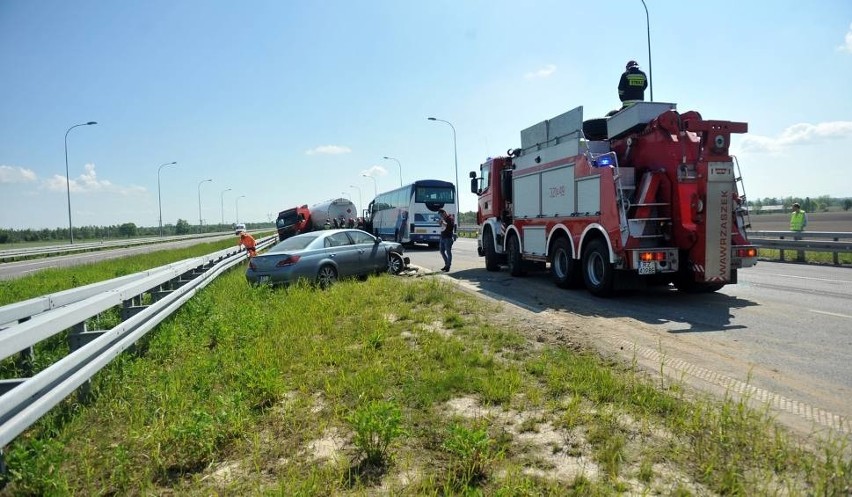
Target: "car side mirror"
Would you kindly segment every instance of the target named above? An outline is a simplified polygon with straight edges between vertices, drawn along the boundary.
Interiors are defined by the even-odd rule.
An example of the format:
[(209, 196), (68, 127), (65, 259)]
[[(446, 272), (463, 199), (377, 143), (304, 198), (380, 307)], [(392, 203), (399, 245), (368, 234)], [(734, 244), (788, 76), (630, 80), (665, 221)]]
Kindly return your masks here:
[(381, 238), (377, 237), (376, 237), (374, 241), (375, 244), (377, 245), (382, 242)]

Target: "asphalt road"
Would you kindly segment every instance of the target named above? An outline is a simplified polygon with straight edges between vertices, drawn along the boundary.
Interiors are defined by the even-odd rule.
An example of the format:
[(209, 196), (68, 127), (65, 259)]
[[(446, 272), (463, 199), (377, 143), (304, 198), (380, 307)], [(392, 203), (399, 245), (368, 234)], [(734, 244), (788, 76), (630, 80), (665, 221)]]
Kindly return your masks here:
[[(670, 287), (626, 294), (610, 299), (595, 298), (583, 290), (562, 290), (555, 286), (546, 272), (533, 273), (523, 278), (512, 278), (504, 268), (499, 272), (486, 272), (483, 259), (476, 255), (476, 240), (460, 238), (455, 244), (453, 266), (449, 276), (471, 290), (517, 305), (533, 319), (540, 319), (547, 326), (575, 334), (567, 339), (589, 342), (605, 352), (619, 353), (659, 371), (663, 365), (668, 373), (715, 392), (734, 391), (774, 404), (779, 414), (797, 428), (806, 432), (813, 427), (831, 426), (849, 431), (852, 423), (852, 316), (852, 268), (765, 262), (739, 272), (739, 284), (727, 286), (715, 294), (699, 295), (682, 294)], [(406, 250), (414, 265), (422, 267), (424, 272), (438, 272), (443, 263), (437, 250), (416, 247)]]

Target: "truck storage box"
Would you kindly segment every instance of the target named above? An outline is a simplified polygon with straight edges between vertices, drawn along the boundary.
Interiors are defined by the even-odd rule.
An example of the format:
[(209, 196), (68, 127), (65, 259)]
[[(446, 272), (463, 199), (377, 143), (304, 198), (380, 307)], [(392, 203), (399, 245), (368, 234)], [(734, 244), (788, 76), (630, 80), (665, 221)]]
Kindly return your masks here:
[(672, 103), (654, 102), (638, 102), (625, 109), (620, 111), (607, 119), (607, 129), (609, 139), (614, 139), (626, 134), (640, 130), (649, 122), (661, 114), (667, 111), (676, 109), (676, 104)]

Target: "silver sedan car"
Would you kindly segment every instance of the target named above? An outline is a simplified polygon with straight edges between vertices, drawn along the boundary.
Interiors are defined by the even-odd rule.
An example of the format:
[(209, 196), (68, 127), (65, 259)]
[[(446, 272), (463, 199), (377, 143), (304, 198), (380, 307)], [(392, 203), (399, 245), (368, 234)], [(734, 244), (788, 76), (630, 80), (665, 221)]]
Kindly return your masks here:
[(364, 231), (356, 229), (334, 229), (306, 233), (294, 236), (280, 242), (264, 253), (251, 258), (246, 273), (247, 280), (254, 284), (276, 284), (287, 285), (302, 279), (313, 282), (324, 289), (343, 277), (360, 277), (385, 272), (397, 274), (403, 271), (409, 263), (409, 259), (403, 256), (403, 247), (399, 243), (383, 241)]

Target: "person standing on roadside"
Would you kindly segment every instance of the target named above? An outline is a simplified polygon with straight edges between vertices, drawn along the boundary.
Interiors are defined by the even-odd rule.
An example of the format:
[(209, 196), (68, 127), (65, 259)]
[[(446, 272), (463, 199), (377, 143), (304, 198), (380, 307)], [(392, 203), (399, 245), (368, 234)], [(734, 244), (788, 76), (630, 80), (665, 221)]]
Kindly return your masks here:
[(452, 248), (455, 238), (455, 230), (456, 224), (453, 216), (449, 214), (443, 209), (439, 209), (438, 212), (441, 218), (441, 227), (439, 247), (440, 253), (444, 262), (444, 267), (440, 270), (447, 273), (450, 269), (452, 261)]
[(793, 231), (797, 236), (794, 238), (801, 238), (801, 234), (804, 230), (808, 223), (807, 213), (801, 209), (799, 203), (792, 203), (792, 211), (790, 221), (790, 231)]
[(256, 242), (254, 238), (249, 234), (243, 230), (240, 235), (240, 239), (238, 243), (238, 247), (242, 245), (245, 247), (247, 252), (248, 252), (249, 258), (256, 256)]

